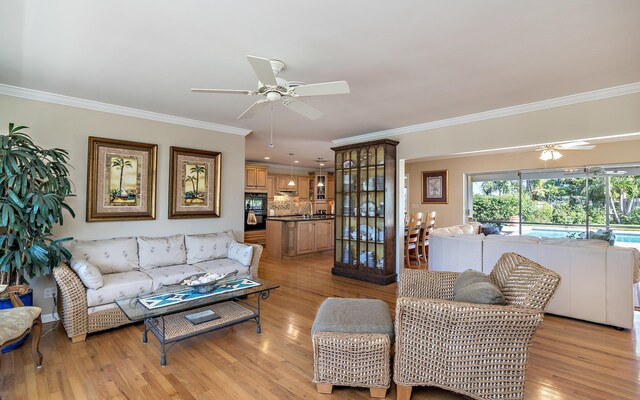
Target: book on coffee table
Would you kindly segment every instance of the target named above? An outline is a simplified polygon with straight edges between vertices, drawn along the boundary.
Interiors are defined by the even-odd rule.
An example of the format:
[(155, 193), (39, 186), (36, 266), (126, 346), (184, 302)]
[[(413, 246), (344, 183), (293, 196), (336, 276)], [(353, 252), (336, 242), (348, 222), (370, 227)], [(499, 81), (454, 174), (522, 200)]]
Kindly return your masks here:
[(214, 320), (221, 318), (220, 316), (211, 310), (206, 310), (191, 314), (185, 315), (185, 318), (190, 322), (195, 325)]

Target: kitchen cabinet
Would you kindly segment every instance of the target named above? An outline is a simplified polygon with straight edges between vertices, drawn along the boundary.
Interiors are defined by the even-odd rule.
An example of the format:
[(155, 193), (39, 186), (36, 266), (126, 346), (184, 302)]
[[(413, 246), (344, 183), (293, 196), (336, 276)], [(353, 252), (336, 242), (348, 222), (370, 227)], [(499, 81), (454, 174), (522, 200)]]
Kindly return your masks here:
[(252, 192), (267, 192), (267, 168), (261, 166), (245, 165), (245, 191)]
[(270, 175), (267, 178), (267, 194), (268, 200), (273, 200), (276, 191), (275, 182), (275, 177)]
[(390, 140), (380, 140), (332, 148), (335, 152), (335, 245), (333, 274), (385, 285), (396, 282), (396, 201), (396, 148), (398, 142)]
[(244, 233), (244, 242), (247, 243), (261, 244), (264, 248), (266, 245), (266, 229), (262, 230), (246, 231)]
[(335, 178), (331, 176), (329, 176), (327, 182), (327, 186), (326, 195), (327, 199), (334, 199), (335, 197)]
[(334, 231), (333, 227), (335, 222), (332, 220), (318, 220), (314, 222), (314, 245), (315, 251), (321, 251), (328, 250), (332, 249), (334, 245), (333, 241)]
[[(276, 179), (276, 187), (278, 191), (296, 191), (298, 190), (297, 185), (295, 186), (289, 186), (288, 183), (291, 179), (291, 177), (289, 176), (277, 176)], [(296, 179), (294, 179), (295, 183)]]
[(299, 196), (299, 200), (302, 201), (308, 201), (309, 199), (309, 181), (307, 177), (299, 177), (297, 178), (298, 184), (297, 191)]
[(296, 223), (296, 233), (297, 237), (296, 246), (296, 251), (297, 255), (306, 254), (314, 252), (315, 248), (315, 221), (301, 221)]
[(334, 218), (308, 220), (301, 217), (284, 217), (271, 217), (267, 219), (266, 239), (266, 243), (269, 250), (269, 257), (278, 259), (285, 258), (292, 258), (299, 256), (315, 253), (332, 250), (334, 245)]

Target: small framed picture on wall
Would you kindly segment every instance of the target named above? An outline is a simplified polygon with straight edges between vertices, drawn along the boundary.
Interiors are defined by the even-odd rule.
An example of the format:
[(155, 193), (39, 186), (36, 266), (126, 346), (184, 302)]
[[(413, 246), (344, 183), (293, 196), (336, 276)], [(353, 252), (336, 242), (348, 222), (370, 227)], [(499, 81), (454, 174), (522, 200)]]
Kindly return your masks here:
[(441, 170), (437, 171), (422, 171), (422, 204), (448, 204), (448, 170)]
[(184, 218), (211, 218), (220, 217), (221, 181), (221, 152), (175, 147), (171, 146), (170, 151), (169, 204), (169, 219)]
[(151, 144), (105, 138), (89, 137), (87, 189), (87, 211), (86, 222), (129, 220), (144, 220), (155, 219), (156, 197), (156, 179), (157, 145)]

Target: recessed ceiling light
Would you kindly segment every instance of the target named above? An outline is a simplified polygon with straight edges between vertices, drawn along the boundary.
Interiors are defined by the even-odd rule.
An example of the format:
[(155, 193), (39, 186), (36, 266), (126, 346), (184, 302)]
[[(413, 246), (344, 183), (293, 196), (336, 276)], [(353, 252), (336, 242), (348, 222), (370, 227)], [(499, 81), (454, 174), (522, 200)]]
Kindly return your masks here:
[(264, 159), (266, 160), (270, 160), (270, 157), (269, 156), (265, 156)]
[(323, 163), (318, 164), (321, 166), (322, 166), (326, 165)]
[(299, 160), (294, 160), (294, 163), (299, 163)]

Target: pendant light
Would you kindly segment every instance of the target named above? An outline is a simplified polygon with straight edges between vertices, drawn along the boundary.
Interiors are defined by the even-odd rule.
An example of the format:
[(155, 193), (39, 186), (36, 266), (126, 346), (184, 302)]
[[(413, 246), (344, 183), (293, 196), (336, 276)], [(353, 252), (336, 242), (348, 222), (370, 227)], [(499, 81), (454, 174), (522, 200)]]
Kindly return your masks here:
[(294, 153), (289, 153), (289, 154), (291, 157), (290, 177), (290, 181), (288, 182), (288, 186), (293, 187), (291, 186), (296, 186), (296, 185), (292, 177), (293, 159), (293, 157)]
[(319, 176), (318, 180), (317, 187), (324, 187), (325, 185), (323, 181), (325, 181), (319, 177), (322, 176), (322, 166), (325, 164), (321, 163), (320, 164), (320, 169)]

